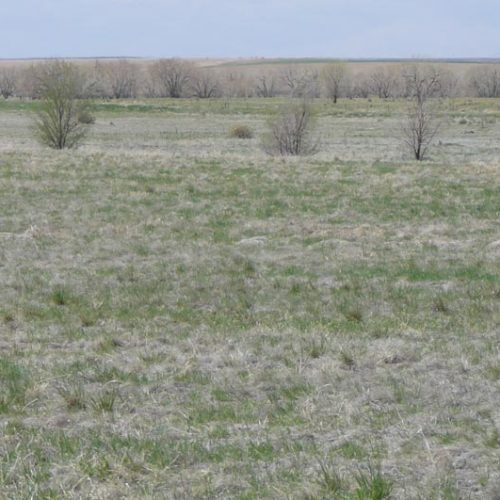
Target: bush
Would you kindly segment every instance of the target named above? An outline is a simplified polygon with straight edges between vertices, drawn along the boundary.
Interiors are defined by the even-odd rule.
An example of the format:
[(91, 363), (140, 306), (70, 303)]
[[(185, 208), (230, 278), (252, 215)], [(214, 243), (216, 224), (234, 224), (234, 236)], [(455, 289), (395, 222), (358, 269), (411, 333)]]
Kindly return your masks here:
[(249, 139), (253, 137), (253, 132), (249, 126), (245, 125), (235, 125), (233, 126), (232, 126), (229, 132), (229, 136), (232, 138), (247, 139)]
[(85, 108), (81, 108), (78, 113), (77, 119), (80, 124), (87, 124), (85, 125), (94, 124), (95, 122), (95, 116), (91, 113), (89, 109)]
[(276, 118), (270, 124), (270, 133), (264, 138), (263, 145), (265, 151), (270, 154), (289, 155), (306, 155), (313, 154), (319, 150), (319, 142), (313, 135), (313, 115), (310, 103), (304, 100), (297, 103), (292, 103), (287, 105), (281, 110)]
[(87, 126), (79, 121), (79, 116), (87, 114), (85, 102), (78, 99), (80, 84), (79, 74), (75, 66), (63, 61), (56, 61), (48, 64), (43, 70), (38, 78), (38, 82), (42, 104), (36, 116), (35, 123), (35, 130), (41, 143), (56, 149), (72, 148), (80, 144), (87, 131)]

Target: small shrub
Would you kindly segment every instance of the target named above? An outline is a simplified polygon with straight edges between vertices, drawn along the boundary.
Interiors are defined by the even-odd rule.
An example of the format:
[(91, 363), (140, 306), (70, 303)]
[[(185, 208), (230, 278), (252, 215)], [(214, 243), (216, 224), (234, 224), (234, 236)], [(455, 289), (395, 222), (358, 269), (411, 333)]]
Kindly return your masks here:
[(282, 108), (278, 115), (270, 124), (270, 132), (264, 139), (263, 144), (264, 150), (269, 154), (274, 155), (291, 156), (315, 154), (318, 150), (318, 140), (313, 135), (313, 115), (310, 102), (303, 100), (298, 103), (291, 103)]
[(85, 124), (87, 125), (94, 124), (96, 120), (95, 121), (95, 117), (87, 108), (83, 108), (79, 110), (78, 114), (77, 119), (80, 124)]
[(254, 136), (253, 132), (249, 126), (245, 125), (235, 125), (233, 126), (232, 126), (229, 132), (229, 136), (232, 138), (245, 139), (250, 139)]

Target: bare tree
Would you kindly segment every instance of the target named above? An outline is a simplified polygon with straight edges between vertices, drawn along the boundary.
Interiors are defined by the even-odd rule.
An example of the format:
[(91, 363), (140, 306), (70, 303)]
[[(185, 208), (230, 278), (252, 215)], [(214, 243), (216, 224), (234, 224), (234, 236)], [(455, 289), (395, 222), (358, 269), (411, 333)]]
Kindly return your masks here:
[(213, 70), (204, 68), (200, 68), (192, 73), (192, 87), (194, 95), (199, 98), (210, 98), (220, 96), (220, 82)]
[(338, 99), (341, 95), (343, 91), (347, 76), (347, 68), (345, 63), (339, 63), (332, 63), (325, 66), (321, 72), (321, 77), (325, 91), (326, 97), (332, 99), (334, 103), (337, 103)]
[(0, 71), (0, 94), (5, 100), (15, 95), (17, 83), (17, 71), (13, 68), (6, 68)]
[(477, 97), (491, 98), (500, 97), (500, 65), (487, 65), (489, 66), (474, 67), (468, 77), (470, 86)]
[(443, 77), (436, 66), (413, 65), (403, 69), (403, 74), (407, 96), (409, 100), (405, 119), (401, 128), (404, 142), (411, 152), (415, 159), (419, 161), (423, 160), (432, 142), (439, 130), (440, 125), (435, 111), (442, 88)]
[(424, 102), (428, 99), (439, 95), (442, 85), (442, 78), (438, 67), (431, 65), (414, 64), (409, 66), (404, 67), (402, 75), (405, 85), (405, 96), (418, 102)]
[(257, 77), (256, 92), (256, 96), (261, 97), (268, 98), (275, 97), (277, 93), (276, 83), (276, 79), (274, 74), (262, 74)]
[(22, 96), (32, 99), (36, 99), (40, 98), (40, 89), (39, 74), (40, 64), (32, 64), (28, 67), (21, 69), (20, 87)]
[(458, 95), (459, 91), (459, 78), (455, 72), (446, 67), (441, 66), (439, 69), (439, 82), (440, 80), (439, 88), (436, 92), (436, 96), (443, 98), (448, 98), (453, 97)]
[(85, 98), (101, 98), (112, 97), (112, 89), (107, 90), (108, 70), (107, 66), (105, 66), (98, 60), (96, 60), (92, 66), (84, 68), (81, 72), (83, 76), (84, 80), (82, 95)]
[(35, 118), (35, 130), (40, 141), (44, 144), (56, 149), (72, 148), (79, 144), (87, 131), (87, 127), (79, 121), (78, 117), (84, 111), (85, 103), (78, 98), (81, 82), (81, 77), (75, 65), (64, 61), (57, 60), (46, 64), (39, 69), (38, 86), (42, 100), (42, 105)]
[(317, 71), (312, 71), (294, 67), (290, 65), (284, 68), (281, 73), (280, 77), (284, 85), (287, 89), (287, 92), (290, 97), (297, 98), (306, 98), (317, 97), (319, 94), (319, 86), (318, 84), (319, 76)]
[(165, 97), (178, 98), (183, 96), (192, 77), (193, 67), (191, 63), (177, 59), (160, 59), (153, 64), (150, 70), (151, 77), (153, 84), (157, 90), (159, 97)]
[(440, 125), (432, 108), (435, 103), (426, 99), (422, 100), (415, 98), (408, 104), (405, 118), (402, 125), (401, 129), (403, 136), (403, 141), (416, 160), (421, 161), (425, 158), (428, 149), (439, 130)]
[(109, 62), (103, 69), (104, 73), (108, 82), (111, 93), (111, 97), (118, 99), (121, 98), (131, 98), (136, 97), (137, 83), (137, 69), (135, 65), (129, 61), (124, 60), (123, 60)]
[(264, 138), (264, 150), (270, 154), (278, 154), (283, 156), (292, 155), (303, 155), (314, 154), (318, 149), (318, 140), (313, 137), (313, 113), (310, 103), (305, 99), (298, 102), (293, 102), (282, 108), (277, 117), (271, 122), (269, 135)]
[(245, 74), (241, 72), (238, 73), (231, 71), (228, 72), (223, 75), (223, 85), (222, 89), (224, 97), (240, 97), (242, 98), (251, 97), (253, 94), (252, 82)]
[(375, 95), (382, 99), (387, 99), (394, 96), (398, 83), (396, 74), (392, 68), (385, 66), (374, 70), (369, 77), (369, 83), (371, 92)]

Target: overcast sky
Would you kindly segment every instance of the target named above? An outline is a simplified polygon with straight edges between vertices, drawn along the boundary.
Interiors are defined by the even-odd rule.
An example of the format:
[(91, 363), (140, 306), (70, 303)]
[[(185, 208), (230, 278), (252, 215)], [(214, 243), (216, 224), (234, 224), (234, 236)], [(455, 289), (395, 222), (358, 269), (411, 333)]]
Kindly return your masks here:
[(500, 57), (500, 0), (0, 0), (0, 15), (2, 22), (0, 33), (0, 58), (126, 56), (163, 57), (329, 57), (347, 58), (400, 57)]

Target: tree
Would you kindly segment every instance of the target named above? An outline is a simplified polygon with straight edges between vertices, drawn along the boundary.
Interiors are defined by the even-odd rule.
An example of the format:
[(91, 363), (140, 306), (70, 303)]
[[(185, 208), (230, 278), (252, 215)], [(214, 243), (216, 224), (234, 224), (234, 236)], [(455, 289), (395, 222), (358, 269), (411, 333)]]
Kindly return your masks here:
[(199, 69), (192, 74), (192, 87), (194, 95), (199, 98), (208, 98), (217, 97), (220, 93), (220, 83), (217, 77), (212, 70), (208, 69)]
[(416, 160), (420, 161), (424, 159), (429, 147), (436, 135), (439, 129), (439, 125), (433, 108), (436, 104), (436, 98), (442, 89), (440, 75), (438, 69), (433, 66), (421, 66), (414, 65), (404, 69), (403, 75), (406, 87), (406, 93), (409, 100), (405, 118), (401, 128), (404, 143), (409, 149)]
[(500, 97), (500, 65), (488, 65), (474, 68), (469, 76), (469, 81), (475, 95), (479, 97), (490, 98)]
[(188, 84), (192, 79), (193, 66), (191, 63), (177, 59), (160, 59), (151, 66), (150, 72), (154, 87), (157, 89), (159, 97), (165, 97), (178, 98), (184, 95)]
[(431, 65), (414, 64), (403, 68), (403, 78), (405, 85), (405, 96), (411, 99), (415, 99), (419, 103), (424, 102), (428, 99), (439, 95), (442, 87), (442, 77), (438, 68)]
[(112, 97), (116, 99), (123, 99), (135, 97), (137, 92), (137, 69), (134, 64), (126, 60), (110, 61), (104, 68), (104, 72), (109, 85)]
[(421, 101), (414, 99), (408, 106), (405, 119), (402, 125), (403, 140), (405, 144), (409, 149), (416, 160), (421, 161), (424, 159), (429, 147), (439, 130), (439, 124), (434, 113), (431, 108), (431, 103), (425, 99)]
[(281, 79), (288, 90), (289, 96), (295, 98), (310, 98), (319, 96), (319, 87), (318, 83), (319, 77), (317, 71), (312, 71), (301, 69), (297, 69), (293, 66), (286, 66), (281, 73)]
[(276, 79), (274, 74), (262, 74), (257, 77), (256, 91), (256, 95), (259, 97), (268, 98), (275, 97), (277, 93), (276, 84)]
[(388, 67), (382, 67), (374, 70), (370, 75), (369, 79), (371, 92), (382, 99), (387, 99), (394, 96), (397, 85), (397, 77), (394, 71)]
[(80, 87), (80, 76), (78, 70), (73, 64), (63, 61), (55, 61), (49, 63), (41, 69), (38, 78), (38, 86), (42, 102), (40, 110), (36, 113), (35, 124), (35, 130), (40, 141), (47, 146), (57, 149), (71, 148), (80, 144), (88, 129), (86, 125), (81, 123), (78, 118), (83, 112), (86, 104), (78, 98)]
[(303, 155), (314, 154), (318, 149), (318, 142), (313, 136), (313, 113), (310, 103), (305, 99), (298, 102), (294, 102), (289, 104), (282, 108), (278, 115), (270, 124), (270, 132), (264, 140), (264, 150), (270, 154), (278, 154), (283, 156), (292, 155)]
[(324, 87), (326, 96), (332, 99), (335, 104), (337, 101), (343, 91), (347, 76), (347, 69), (345, 63), (333, 63), (325, 66), (321, 72), (321, 77)]
[(0, 95), (5, 99), (7, 99), (15, 94), (16, 90), (17, 73), (14, 68), (6, 68), (0, 72)]

